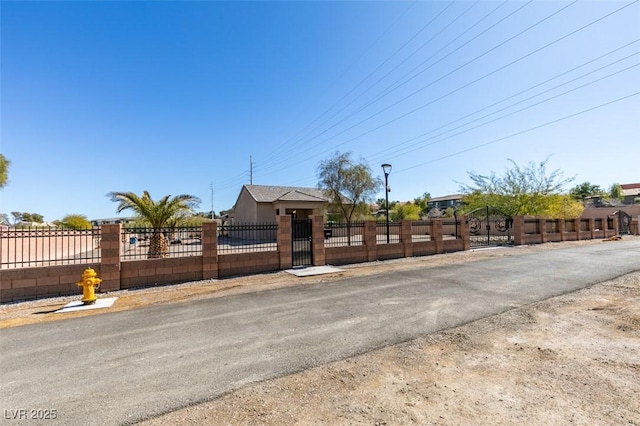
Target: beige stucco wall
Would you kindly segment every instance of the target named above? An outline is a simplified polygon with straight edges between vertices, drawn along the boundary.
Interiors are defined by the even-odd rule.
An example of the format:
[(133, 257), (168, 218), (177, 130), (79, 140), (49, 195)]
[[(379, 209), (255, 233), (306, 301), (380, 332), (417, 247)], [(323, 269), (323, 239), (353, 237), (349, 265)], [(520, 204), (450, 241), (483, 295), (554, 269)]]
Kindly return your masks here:
[(302, 219), (310, 218), (312, 216), (319, 216), (323, 215), (324, 207), (325, 203), (317, 202), (292, 202), (281, 201), (279, 202), (273, 203), (274, 207), (274, 211), (279, 210), (281, 215), (287, 214), (287, 210), (291, 211), (293, 210), (297, 211), (297, 218)]
[(234, 218), (236, 223), (275, 223), (277, 214), (286, 215), (288, 211), (297, 210), (297, 218), (308, 218), (312, 216), (322, 215), (325, 203), (313, 202), (282, 201), (271, 203), (257, 203), (245, 187), (243, 187), (234, 207)]
[(236, 223), (253, 223), (258, 222), (257, 204), (253, 198), (248, 192), (245, 187), (243, 187), (234, 208), (234, 218)]
[(256, 221), (259, 223), (276, 223), (276, 211), (271, 203), (258, 203), (257, 206), (257, 217)]

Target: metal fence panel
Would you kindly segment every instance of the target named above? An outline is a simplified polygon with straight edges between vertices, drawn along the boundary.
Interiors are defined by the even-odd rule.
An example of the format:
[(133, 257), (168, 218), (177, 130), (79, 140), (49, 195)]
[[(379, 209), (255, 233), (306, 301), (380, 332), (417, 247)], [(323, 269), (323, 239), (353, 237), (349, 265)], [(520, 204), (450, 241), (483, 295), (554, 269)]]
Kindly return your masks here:
[(448, 240), (453, 240), (461, 238), (459, 226), (457, 219), (447, 218), (443, 220), (442, 224), (443, 230), (442, 229), (443, 239)]
[(1, 262), (1, 268), (19, 268), (64, 265), (94, 263), (100, 261), (100, 237), (101, 233), (99, 227), (79, 230), (57, 227), (26, 227), (22, 228), (5, 228), (0, 231), (0, 241), (2, 257)]
[(218, 228), (218, 254), (269, 251), (277, 251), (277, 235), (278, 227), (277, 223), (237, 223), (233, 224), (225, 224)]
[(331, 222), (326, 224), (324, 229), (325, 247), (334, 247), (353, 246), (364, 245), (365, 222), (353, 222), (349, 223), (345, 222)]
[[(198, 256), (202, 255), (202, 227), (187, 227), (161, 228), (156, 231), (150, 227), (127, 227), (122, 229), (121, 234), (121, 257), (123, 261), (132, 260), (138, 260), (152, 258), (157, 258)], [(164, 240), (164, 243), (157, 243), (161, 246), (158, 250), (154, 250), (154, 238), (160, 238)]]
[(432, 221), (412, 221), (411, 226), (412, 242), (416, 242), (431, 241)]
[(389, 222), (387, 225), (387, 222), (376, 222), (376, 232), (377, 236), (376, 240), (377, 244), (396, 243), (401, 243), (401, 222)]

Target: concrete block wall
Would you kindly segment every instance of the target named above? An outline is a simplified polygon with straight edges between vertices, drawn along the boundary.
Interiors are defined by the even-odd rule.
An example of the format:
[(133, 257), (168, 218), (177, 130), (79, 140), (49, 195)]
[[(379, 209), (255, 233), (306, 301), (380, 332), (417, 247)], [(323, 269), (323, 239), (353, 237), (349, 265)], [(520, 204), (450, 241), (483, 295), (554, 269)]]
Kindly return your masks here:
[(369, 261), (367, 247), (364, 245), (356, 245), (352, 246), (332, 247), (325, 248), (325, 260), (326, 264), (335, 265), (341, 265), (355, 263), (363, 263)]
[(119, 289), (126, 289), (138, 287), (170, 283), (184, 282), (203, 279), (202, 262), (202, 256), (191, 256), (189, 257), (150, 259), (122, 262), (121, 266), (119, 283), (120, 283)]
[[(101, 232), (101, 262), (97, 264), (70, 265), (30, 268), (0, 269), (0, 302), (4, 303), (13, 301), (55, 296), (81, 294), (81, 290), (75, 283), (80, 280), (83, 270), (91, 266), (102, 280), (101, 292), (145, 286), (274, 271), (292, 268), (291, 237), (291, 216), (277, 216), (277, 250), (262, 252), (232, 253), (219, 255), (217, 249), (217, 227), (215, 223), (204, 223), (202, 235), (202, 255), (176, 258), (134, 260), (121, 262), (121, 225), (103, 225)], [(443, 221), (439, 219), (431, 220), (430, 241), (412, 242), (411, 221), (403, 221), (399, 227), (400, 243), (377, 244), (376, 223), (372, 221), (365, 222), (362, 245), (342, 247), (324, 247), (323, 216), (312, 216), (312, 237), (314, 265), (355, 263), (415, 256), (421, 256), (466, 250), (470, 247), (468, 224), (465, 217), (458, 217), (459, 237), (454, 239), (449, 235), (443, 236)], [(513, 218), (514, 241), (516, 245), (541, 243), (548, 241), (568, 241), (580, 239), (606, 238), (618, 233), (617, 222), (613, 221), (614, 229), (609, 229), (610, 224), (606, 217), (581, 220), (559, 220), (550, 226), (548, 218), (526, 218), (519, 216)], [(638, 219), (634, 218), (631, 225), (632, 233), (639, 234)]]
[(82, 273), (88, 267), (92, 267), (100, 277), (101, 270), (99, 264), (89, 264), (87, 265), (66, 265), (31, 268), (5, 269), (0, 271), (0, 302), (6, 303), (16, 300), (24, 300), (47, 297), (64, 296), (82, 294), (82, 289), (75, 284), (81, 280)]
[[(536, 218), (517, 216), (512, 219), (514, 219), (514, 241), (515, 245), (537, 244), (541, 243), (550, 242), (572, 241), (607, 238), (618, 234), (618, 225), (617, 221), (613, 221), (613, 228), (610, 228), (611, 224), (608, 222), (607, 217), (597, 218), (562, 219)], [(637, 225), (632, 220), (631, 229), (631, 233), (635, 235), (640, 235), (637, 229)], [(557, 226), (552, 225), (551, 222), (557, 222)]]
[(276, 271), (281, 269), (281, 261), (279, 251), (266, 251), (264, 252), (243, 253), (227, 254), (218, 256), (218, 273), (219, 277), (227, 277), (237, 275), (244, 275)]

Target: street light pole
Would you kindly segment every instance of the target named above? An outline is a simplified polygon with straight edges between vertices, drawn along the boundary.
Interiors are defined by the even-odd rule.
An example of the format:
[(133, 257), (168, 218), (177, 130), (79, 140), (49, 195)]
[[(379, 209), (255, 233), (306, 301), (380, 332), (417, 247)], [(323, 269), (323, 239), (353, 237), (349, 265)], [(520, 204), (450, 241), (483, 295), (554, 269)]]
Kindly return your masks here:
[(388, 193), (390, 192), (390, 188), (388, 184), (388, 177), (392, 168), (391, 164), (386, 163), (382, 165), (383, 170), (385, 177), (385, 189), (386, 211), (386, 228), (387, 244), (389, 244), (390, 240), (389, 233), (390, 235), (389, 226), (389, 204)]

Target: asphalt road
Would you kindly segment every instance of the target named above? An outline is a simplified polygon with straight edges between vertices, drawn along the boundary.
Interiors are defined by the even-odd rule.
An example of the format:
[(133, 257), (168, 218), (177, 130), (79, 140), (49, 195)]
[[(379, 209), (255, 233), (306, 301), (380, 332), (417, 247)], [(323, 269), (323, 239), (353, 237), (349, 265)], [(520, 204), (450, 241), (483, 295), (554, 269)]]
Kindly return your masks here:
[[(598, 283), (640, 269), (640, 239), (632, 239), (619, 242), (554, 250), (452, 266), (388, 273), (319, 284), (146, 308), (5, 329), (0, 330), (0, 406), (5, 424), (37, 424), (31, 417), (55, 413), (56, 419), (48, 424), (103, 425), (128, 423), (215, 397), (250, 383), (291, 373), (414, 338)], [(24, 413), (28, 418), (25, 422), (11, 419)]]

